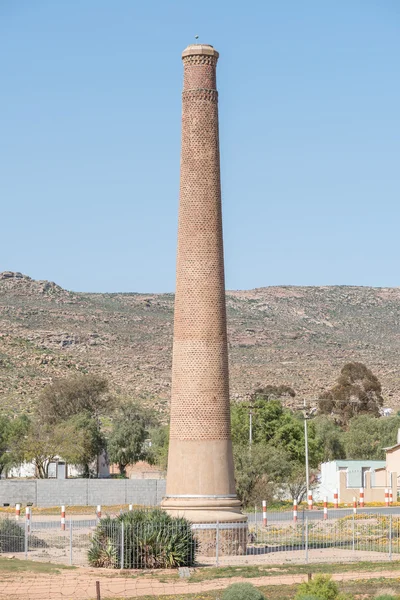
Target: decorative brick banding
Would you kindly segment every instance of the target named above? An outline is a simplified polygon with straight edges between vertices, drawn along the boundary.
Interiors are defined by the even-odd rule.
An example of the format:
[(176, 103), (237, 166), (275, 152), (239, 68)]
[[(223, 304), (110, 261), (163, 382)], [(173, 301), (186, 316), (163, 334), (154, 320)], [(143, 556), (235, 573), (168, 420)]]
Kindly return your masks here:
[(171, 416), (171, 438), (190, 440), (210, 439), (228, 439), (230, 435), (228, 368), (221, 205), (218, 123), (218, 93), (216, 89), (216, 67), (218, 55), (189, 55), (183, 57), (184, 69), (184, 88), (182, 98), (182, 142), (177, 267), (175, 309)]

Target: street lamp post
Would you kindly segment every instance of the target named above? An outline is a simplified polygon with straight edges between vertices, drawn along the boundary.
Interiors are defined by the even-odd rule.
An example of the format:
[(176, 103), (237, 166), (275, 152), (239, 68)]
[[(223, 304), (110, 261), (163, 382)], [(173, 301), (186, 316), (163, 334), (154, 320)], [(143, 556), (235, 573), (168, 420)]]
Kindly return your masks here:
[(304, 423), (305, 439), (305, 446), (306, 476), (307, 500), (308, 502), (309, 494), (309, 469), (308, 448), (308, 433), (307, 418), (307, 414), (305, 413)]

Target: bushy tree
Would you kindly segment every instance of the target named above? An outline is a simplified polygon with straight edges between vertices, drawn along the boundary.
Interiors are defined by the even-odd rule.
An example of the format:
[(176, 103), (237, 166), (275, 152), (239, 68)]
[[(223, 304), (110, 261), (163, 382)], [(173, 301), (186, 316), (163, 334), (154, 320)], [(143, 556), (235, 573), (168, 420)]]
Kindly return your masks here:
[(51, 425), (64, 421), (77, 414), (86, 413), (94, 417), (98, 417), (106, 412), (110, 412), (115, 402), (114, 398), (109, 394), (108, 382), (106, 378), (96, 375), (89, 374), (85, 375), (79, 375), (58, 380), (45, 387), (39, 398), (37, 406), (37, 413), (42, 421)]
[(0, 416), (0, 475), (4, 472), (23, 461), (23, 455), (21, 451), (21, 444), (29, 428), (29, 420), (27, 416), (23, 415), (13, 419), (6, 416)]
[(151, 445), (148, 451), (147, 460), (152, 464), (157, 465), (160, 469), (165, 470), (167, 469), (169, 444), (169, 426), (165, 425), (161, 425), (163, 426), (155, 427), (149, 430), (149, 437), (151, 441)]
[[(284, 492), (291, 495), (293, 499), (302, 499), (306, 491), (304, 416), (300, 413), (295, 413), (283, 407), (281, 401), (272, 399), (268, 401), (259, 400), (251, 405), (253, 412), (253, 444), (249, 450), (249, 402), (232, 403), (231, 420), (237, 489), (240, 497), (245, 504), (251, 503), (262, 496), (267, 500), (273, 496), (278, 496)], [(318, 437), (316, 424), (310, 420), (308, 427), (309, 464), (311, 471), (317, 467), (323, 453), (321, 446), (321, 432)]]
[(127, 465), (145, 459), (147, 455), (147, 450), (145, 446), (145, 441), (148, 437), (148, 425), (150, 421), (150, 416), (147, 410), (140, 406), (136, 401), (127, 402), (120, 406), (113, 421), (112, 430), (108, 437), (107, 446), (108, 455), (111, 462), (118, 464), (121, 474), (125, 476)]
[(284, 385), (267, 385), (265, 386), (256, 388), (252, 395), (252, 401), (262, 400), (264, 401), (268, 401), (272, 399), (277, 400), (287, 398), (294, 398), (296, 395), (295, 391), (290, 386)]
[(236, 445), (233, 446), (234, 454), (236, 488), (238, 496), (246, 507), (258, 501), (261, 497), (269, 501), (277, 493), (277, 488), (285, 475), (289, 475), (290, 467), (287, 456), (283, 450), (276, 447), (274, 448), (265, 444), (254, 444), (250, 450), (249, 445)]
[(72, 464), (79, 464), (79, 459), (83, 452), (85, 434), (83, 430), (78, 431), (72, 423), (64, 423), (53, 426), (51, 426), (36, 419), (31, 422), (27, 434), (21, 444), (21, 450), (24, 460), (33, 462), (36, 468), (39, 478), (47, 478), (48, 474), (49, 464), (60, 456)]
[(384, 459), (385, 455), (383, 448), (393, 446), (397, 440), (397, 433), (400, 426), (400, 417), (396, 416), (392, 417), (379, 418), (366, 415), (361, 415), (350, 420), (348, 428), (343, 437), (346, 453), (346, 457), (350, 459), (361, 459), (380, 460)]
[(98, 420), (93, 418), (87, 413), (80, 413), (72, 417), (65, 422), (66, 426), (71, 428), (79, 442), (77, 448), (73, 450), (72, 455), (64, 454), (63, 458), (71, 464), (80, 465), (83, 469), (83, 476), (88, 478), (91, 474), (91, 465), (106, 447), (106, 441)]
[(315, 437), (319, 462), (325, 462), (333, 460), (346, 458), (346, 452), (344, 442), (344, 432), (332, 419), (325, 415), (319, 415), (312, 420), (314, 431), (315, 429)]
[(378, 379), (363, 363), (356, 362), (346, 363), (342, 369), (336, 385), (330, 390), (328, 390), (321, 394), (318, 403), (319, 413), (324, 414), (331, 415), (340, 426), (346, 426), (351, 418), (363, 414), (367, 414), (378, 417), (380, 416), (380, 410), (383, 405), (383, 401), (381, 385)]

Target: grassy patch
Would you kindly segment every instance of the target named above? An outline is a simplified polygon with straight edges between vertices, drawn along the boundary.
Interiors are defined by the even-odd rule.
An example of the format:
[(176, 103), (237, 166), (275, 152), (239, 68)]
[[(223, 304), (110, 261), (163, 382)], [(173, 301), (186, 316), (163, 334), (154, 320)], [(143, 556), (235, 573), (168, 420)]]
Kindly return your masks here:
[(37, 573), (56, 574), (60, 572), (60, 570), (67, 570), (76, 569), (76, 567), (42, 562), (37, 562), (25, 560), (13, 559), (9, 559), (4, 557), (0, 557), (0, 574), (21, 572), (26, 571)]
[[(390, 593), (394, 595), (400, 593), (400, 581), (381, 578), (374, 580), (362, 580), (339, 583), (339, 590), (344, 593), (352, 594), (356, 600), (371, 600), (381, 593)], [(293, 600), (299, 585), (280, 585), (278, 586), (263, 586), (259, 588), (264, 594), (268, 600)], [(216, 600), (221, 597), (221, 591), (215, 590), (216, 591), (202, 592), (194, 594), (181, 595), (183, 594), (158, 597), (163, 600)], [(133, 600), (135, 598), (105, 597), (105, 600)], [(156, 600), (156, 596), (143, 596), (140, 600)]]
[(234, 577), (253, 578), (257, 577), (291, 575), (313, 573), (333, 573), (356, 572), (362, 572), (369, 573), (387, 571), (399, 571), (399, 561), (393, 561), (391, 562), (367, 562), (327, 564), (281, 565), (260, 565), (250, 566), (210, 567), (196, 570), (189, 579), (190, 582), (199, 582), (216, 579)]

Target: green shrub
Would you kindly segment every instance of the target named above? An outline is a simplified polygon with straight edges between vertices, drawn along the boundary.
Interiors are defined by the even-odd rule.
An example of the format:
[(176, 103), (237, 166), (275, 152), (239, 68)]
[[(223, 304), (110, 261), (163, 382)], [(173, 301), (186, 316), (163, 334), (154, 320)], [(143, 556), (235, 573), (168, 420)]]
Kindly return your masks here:
[(375, 600), (396, 600), (397, 597), (389, 594), (384, 594), (375, 598)]
[(182, 518), (174, 518), (158, 508), (149, 511), (143, 510), (137, 510), (124, 513), (115, 518), (107, 517), (100, 520), (92, 539), (92, 543), (88, 553), (88, 558), (90, 565), (97, 567), (120, 568), (123, 561), (123, 568), (171, 568), (183, 566), (192, 566), (195, 562), (197, 543), (192, 531), (190, 522)]
[[(23, 524), (19, 524), (15, 521), (9, 518), (0, 520), (0, 552), (4, 553), (23, 552), (25, 548), (25, 527)], [(46, 547), (47, 545), (44, 541), (30, 534), (29, 539), (29, 543), (35, 547)]]
[(248, 583), (237, 583), (233, 584), (226, 589), (222, 595), (222, 600), (266, 600), (265, 596), (256, 588), (252, 584)]
[(0, 551), (4, 553), (11, 552), (20, 552), (24, 551), (25, 543), (25, 533), (24, 528), (11, 519), (5, 519), (0, 521)]
[(331, 578), (331, 576), (320, 574), (310, 581), (302, 583), (299, 587), (299, 590), (294, 600), (303, 600), (308, 596), (315, 597), (316, 600), (338, 600), (339, 596), (339, 590), (337, 585)]

